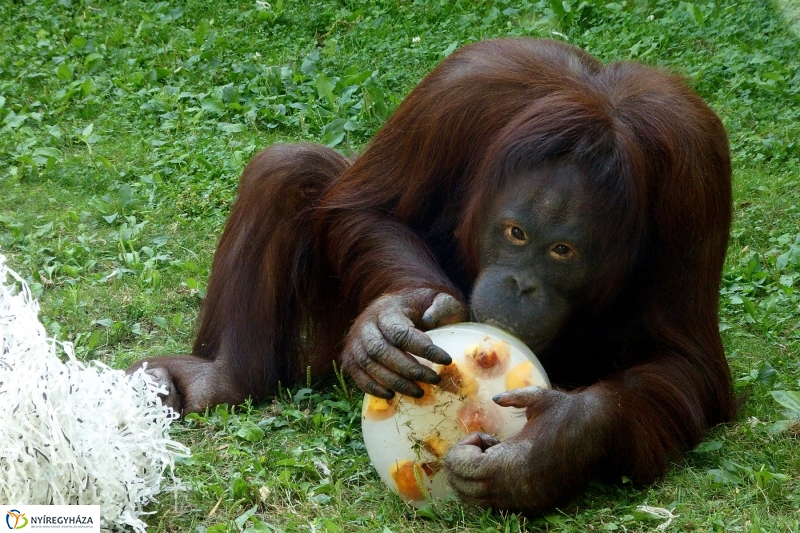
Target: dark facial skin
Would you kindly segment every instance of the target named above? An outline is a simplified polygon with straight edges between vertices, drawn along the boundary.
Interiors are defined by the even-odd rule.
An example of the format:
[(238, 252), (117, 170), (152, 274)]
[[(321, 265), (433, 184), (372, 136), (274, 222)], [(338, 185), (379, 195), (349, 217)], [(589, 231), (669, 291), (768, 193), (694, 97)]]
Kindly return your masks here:
[(589, 234), (591, 204), (588, 199), (584, 177), (574, 164), (548, 166), (513, 177), (494, 201), (487, 227), (481, 241), (481, 270), (471, 296), (472, 320), (491, 324), (511, 332), (525, 342), (535, 353), (544, 349), (558, 334), (574, 312), (584, 306), (594, 266)]

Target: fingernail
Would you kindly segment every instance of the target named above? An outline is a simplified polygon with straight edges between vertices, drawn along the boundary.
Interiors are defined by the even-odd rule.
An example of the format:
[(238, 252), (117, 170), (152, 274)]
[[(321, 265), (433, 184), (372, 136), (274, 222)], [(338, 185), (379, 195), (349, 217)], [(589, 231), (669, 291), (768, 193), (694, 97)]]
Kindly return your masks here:
[(496, 395), (491, 399), (496, 403), (499, 402), (504, 396), (505, 398), (506, 393), (500, 393)]

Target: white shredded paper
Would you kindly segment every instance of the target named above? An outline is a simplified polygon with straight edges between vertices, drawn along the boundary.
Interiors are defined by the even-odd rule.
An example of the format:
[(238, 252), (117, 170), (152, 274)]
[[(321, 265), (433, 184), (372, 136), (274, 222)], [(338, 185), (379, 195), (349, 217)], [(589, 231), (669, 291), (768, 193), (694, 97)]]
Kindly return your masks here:
[(679, 516), (674, 514), (669, 510), (665, 508), (643, 505), (639, 505), (635, 510), (651, 515), (657, 519), (664, 519), (665, 521), (656, 527), (656, 531), (664, 531), (669, 527), (673, 520)]
[[(44, 327), (38, 320), (38, 306), (24, 280), (5, 265), (5, 257), (0, 254), (0, 429), (0, 502), (10, 504), (47, 505), (85, 504), (100, 505), (101, 523), (105, 529), (147, 531), (141, 517), (144, 505), (153, 501), (160, 492), (165, 470), (172, 474), (175, 458), (189, 455), (189, 449), (169, 437), (168, 428), (177, 415), (160, 403), (156, 384), (141, 370), (130, 376), (97, 362), (83, 363), (75, 358), (72, 345), (48, 339)], [(66, 355), (66, 363), (60, 359), (56, 351), (59, 344)], [(180, 481), (172, 475), (173, 489), (180, 487)]]

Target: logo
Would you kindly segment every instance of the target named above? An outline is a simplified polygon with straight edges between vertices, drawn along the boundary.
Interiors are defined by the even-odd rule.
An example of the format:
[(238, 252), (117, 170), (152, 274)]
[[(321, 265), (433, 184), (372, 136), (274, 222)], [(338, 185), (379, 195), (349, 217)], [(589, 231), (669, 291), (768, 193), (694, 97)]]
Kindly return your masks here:
[(28, 519), (24, 516), (26, 515), (18, 510), (11, 510), (7, 511), (6, 522), (8, 529), (17, 530), (25, 528), (28, 524)]

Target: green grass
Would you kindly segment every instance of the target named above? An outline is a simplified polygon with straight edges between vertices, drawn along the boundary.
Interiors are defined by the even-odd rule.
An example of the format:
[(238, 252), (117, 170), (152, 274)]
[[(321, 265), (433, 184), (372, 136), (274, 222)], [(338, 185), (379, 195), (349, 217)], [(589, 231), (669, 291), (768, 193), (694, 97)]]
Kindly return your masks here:
[(267, 405), (220, 409), (175, 425), (174, 436), (192, 447), (195, 456), (177, 465), (187, 491), (164, 494), (149, 520), (153, 531), (509, 531), (649, 531), (657, 525), (634, 511), (641, 504), (670, 508), (677, 516), (669, 531), (800, 531), (800, 455), (797, 396), (771, 393), (800, 389), (800, 40), (771, 3), (727, 0), (692, 4), (661, 0), (597, 1), (307, 0), (184, 2), (0, 1), (0, 252), (28, 279), (42, 303), (42, 319), (52, 335), (74, 342), (81, 359), (100, 359), (121, 369), (140, 357), (188, 352), (213, 253), (245, 162), (260, 148), (277, 141), (320, 141), (348, 153), (356, 153), (421, 77), (457, 46), (492, 36), (525, 35), (566, 39), (606, 61), (634, 59), (682, 73), (721, 116), (728, 129), (734, 161), (735, 220), (721, 297), (723, 336), (738, 389), (747, 395), (739, 419), (710, 433), (705, 444), (676, 464), (662, 481), (650, 487), (594, 484), (570, 506), (539, 520), (464, 508), (455, 501), (418, 514), (387, 492), (370, 466), (360, 436), (358, 392), (349, 384), (327, 383), (285, 391)]

